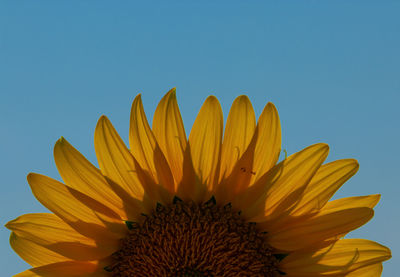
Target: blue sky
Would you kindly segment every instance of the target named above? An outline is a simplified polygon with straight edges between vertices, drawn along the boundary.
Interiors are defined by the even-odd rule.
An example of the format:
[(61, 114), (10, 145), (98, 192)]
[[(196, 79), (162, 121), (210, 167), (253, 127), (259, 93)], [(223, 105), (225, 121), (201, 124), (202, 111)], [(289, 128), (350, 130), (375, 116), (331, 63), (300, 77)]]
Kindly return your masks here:
[[(384, 276), (396, 276), (400, 247), (399, 199), (400, 114), (398, 104), (400, 97), (400, 1), (245, 1), (131, 1), (2, 1), (0, 5), (0, 122), (2, 129), (0, 136), (1, 171), (0, 224), (26, 213), (46, 211), (31, 194), (25, 176), (30, 172), (37, 172), (59, 179), (52, 155), (52, 148), (57, 139), (63, 136), (96, 164), (93, 142), (94, 127), (100, 115), (106, 114), (127, 142), (130, 105), (135, 95), (141, 92), (149, 121), (160, 98), (171, 88), (176, 86), (178, 99), (185, 125), (188, 133), (203, 100), (212, 93), (220, 99), (226, 119), (232, 100), (240, 94), (248, 94), (258, 115), (269, 100), (276, 105), (280, 114), (283, 133), (283, 147), (291, 154), (315, 142), (326, 142), (332, 147), (327, 161), (343, 158), (357, 158), (360, 164), (360, 171), (342, 187), (334, 198), (379, 193), (383, 196), (372, 221), (349, 236), (372, 239), (391, 247), (394, 257), (384, 265)], [(29, 267), (8, 246), (9, 230), (0, 228), (0, 262), (3, 276), (9, 276)]]

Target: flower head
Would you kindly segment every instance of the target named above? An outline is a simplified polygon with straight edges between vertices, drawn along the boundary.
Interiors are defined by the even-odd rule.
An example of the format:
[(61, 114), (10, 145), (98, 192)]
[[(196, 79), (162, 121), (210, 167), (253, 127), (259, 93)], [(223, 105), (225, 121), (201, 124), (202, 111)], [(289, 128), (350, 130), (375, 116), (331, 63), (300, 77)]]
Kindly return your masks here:
[(24, 214), (6, 225), (12, 231), (10, 241), (12, 247), (32, 268), (15, 276), (21, 277), (46, 276), (227, 276), (307, 277), (328, 276), (381, 276), (382, 262), (392, 257), (389, 249), (375, 242), (361, 239), (343, 239), (346, 234), (369, 221), (373, 216), (373, 208), (379, 200), (379, 195), (352, 197), (329, 201), (333, 195), (358, 169), (358, 162), (350, 158), (324, 164), (329, 148), (321, 143), (310, 146), (278, 162), (281, 146), (281, 132), (278, 114), (273, 104), (268, 103), (257, 122), (251, 103), (245, 95), (236, 98), (228, 115), (224, 134), (222, 111), (218, 101), (213, 95), (207, 98), (198, 115), (187, 139), (176, 99), (175, 89), (171, 89), (161, 100), (155, 112), (151, 129), (145, 115), (139, 94), (135, 99), (132, 106), (128, 149), (105, 115), (100, 118), (95, 131), (95, 146), (99, 169), (94, 166), (63, 138), (57, 141), (54, 150), (55, 161), (64, 183), (36, 173), (28, 174), (28, 181), (35, 197), (53, 213)]

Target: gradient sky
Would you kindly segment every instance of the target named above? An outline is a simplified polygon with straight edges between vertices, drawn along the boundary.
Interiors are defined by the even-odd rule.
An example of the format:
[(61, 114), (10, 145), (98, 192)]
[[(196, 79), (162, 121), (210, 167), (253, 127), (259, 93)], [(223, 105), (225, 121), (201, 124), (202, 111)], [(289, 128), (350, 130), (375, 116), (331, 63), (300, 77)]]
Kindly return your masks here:
[[(25, 177), (30, 172), (37, 172), (59, 179), (53, 159), (52, 147), (58, 138), (63, 136), (97, 165), (93, 143), (94, 127), (101, 114), (108, 116), (123, 138), (127, 141), (130, 106), (135, 95), (142, 92), (145, 109), (150, 121), (158, 101), (170, 88), (175, 87), (184, 122), (188, 133), (201, 104), (208, 95), (213, 94), (219, 98), (226, 118), (233, 99), (240, 94), (247, 94), (253, 103), (257, 116), (268, 101), (275, 103), (281, 117), (284, 149), (290, 154), (318, 141), (328, 143), (331, 148), (328, 161), (343, 158), (357, 158), (360, 164), (360, 171), (340, 189), (335, 198), (380, 193), (382, 197), (372, 221), (348, 236), (374, 240), (392, 248), (394, 258), (384, 264), (383, 276), (392, 277), (398, 274), (400, 243), (399, 197), (400, 115), (398, 104), (400, 97), (400, 1), (217, 1), (159, 1), (10, 1), (0, 3), (0, 155), (1, 176), (0, 221), (2, 225), (21, 214), (47, 211), (33, 198)], [(11, 249), (8, 244), (9, 230), (0, 227), (0, 264), (2, 276), (10, 276), (29, 267)]]

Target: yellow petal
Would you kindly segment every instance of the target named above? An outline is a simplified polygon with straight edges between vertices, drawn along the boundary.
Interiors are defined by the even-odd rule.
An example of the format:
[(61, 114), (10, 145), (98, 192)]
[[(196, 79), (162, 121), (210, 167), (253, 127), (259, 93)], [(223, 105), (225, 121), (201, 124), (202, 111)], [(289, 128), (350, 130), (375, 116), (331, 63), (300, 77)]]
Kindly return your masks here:
[(336, 274), (346, 274), (359, 268), (383, 262), (391, 257), (390, 249), (375, 242), (361, 239), (344, 239), (338, 241), (332, 245), (321, 249), (304, 251), (298, 251), (291, 254), (280, 262), (280, 269), (289, 276), (303, 277), (314, 276), (314, 274), (323, 274), (323, 276), (336, 276)]
[(181, 181), (182, 177), (184, 150), (186, 147), (186, 134), (176, 98), (176, 90), (174, 87), (165, 95), (159, 103), (154, 114), (152, 130), (157, 141), (168, 162), (175, 180), (175, 184), (177, 184)]
[(194, 201), (198, 203), (205, 201), (206, 195), (207, 187), (206, 185), (201, 183), (201, 182), (196, 174), (193, 164), (193, 161), (191, 155), (191, 150), (190, 143), (188, 143), (185, 150), (184, 154), (183, 169), (183, 174), (181, 182), (178, 185), (177, 196), (186, 201)]
[[(141, 212), (148, 213), (151, 208), (153, 208), (147, 200), (150, 198), (160, 200), (166, 197), (158, 197), (165, 191), (151, 178), (143, 178), (143, 176), (149, 176), (140, 166), (128, 149), (108, 119), (103, 115), (97, 124), (95, 135), (95, 144), (96, 152), (101, 170), (114, 190), (123, 201), (125, 206), (124, 208), (127, 212), (128, 219), (134, 219), (138, 217)], [(145, 201), (144, 206), (142, 201)]]
[(295, 209), (291, 214), (296, 216), (309, 213), (321, 209), (329, 200), (338, 189), (352, 176), (356, 173), (359, 167), (358, 162), (352, 159), (346, 159), (342, 160), (338, 160), (321, 166), (304, 191), (304, 196), (297, 205)]
[(346, 209), (356, 208), (363, 207), (374, 208), (379, 201), (380, 197), (379, 193), (374, 195), (360, 196), (343, 198), (335, 200), (329, 202), (324, 206), (322, 210), (331, 212), (334, 211)]
[(65, 257), (75, 260), (93, 260), (102, 258), (107, 256), (118, 250), (119, 246), (118, 240), (116, 240), (111, 244), (104, 245), (104, 241), (96, 242), (78, 233), (58, 217), (53, 214), (48, 214), (43, 213), (39, 214), (25, 214), (7, 223), (6, 227), (13, 231), (17, 235), (22, 238), (32, 241), (48, 249)]
[(301, 197), (306, 187), (310, 180), (326, 158), (329, 151), (328, 145), (320, 143), (308, 147), (297, 153), (293, 154), (270, 170), (252, 186), (248, 188), (245, 192), (239, 195), (234, 201), (234, 205), (242, 209), (245, 217), (257, 222), (275, 218), (284, 213), (290, 211)]
[(151, 213), (156, 205), (157, 202), (165, 204), (170, 203), (174, 195), (163, 186), (159, 184), (155, 183), (155, 181), (148, 173), (148, 171), (143, 170), (135, 159), (135, 168), (136, 166), (138, 176), (144, 188), (145, 193), (142, 204), (144, 209), (145, 213)]
[(25, 261), (32, 266), (40, 266), (52, 263), (69, 260), (69, 259), (29, 240), (21, 237), (12, 232), (10, 236), (10, 244), (13, 250)]
[(144, 111), (140, 94), (134, 100), (132, 106), (130, 124), (129, 141), (131, 149), (131, 152), (141, 167), (145, 170), (152, 176), (156, 183), (161, 184), (172, 193), (175, 191), (174, 180), (167, 161), (158, 144), (149, 125)]
[(160, 201), (169, 197), (165, 188), (156, 183), (150, 176), (147, 170), (145, 173), (126, 146), (108, 119), (103, 115), (97, 125), (95, 133), (95, 144), (96, 152), (101, 170), (103, 175), (105, 175), (114, 190), (123, 201), (129, 219), (136, 219), (141, 212), (148, 213), (154, 206), (147, 200)]
[[(280, 128), (279, 119), (275, 108), (270, 102), (265, 108), (256, 127), (251, 124), (253, 132), (253, 135), (250, 142), (244, 152), (243, 154), (241, 151), (239, 160), (233, 160), (234, 164), (229, 176), (221, 181), (215, 194), (220, 201), (229, 202), (235, 195), (240, 195), (242, 191), (252, 185), (254, 181), (270, 169), (276, 162), (279, 156), (280, 148)], [(240, 137), (242, 130), (233, 136)], [(252, 113), (253, 111), (250, 102), (247, 100), (250, 106)], [(234, 153), (231, 148), (230, 153)]]
[(33, 193), (38, 200), (47, 208), (80, 233), (98, 241), (111, 241), (124, 236), (126, 232), (122, 222), (116, 222), (104, 215), (109, 212), (106, 207), (94, 200), (71, 188), (66, 187), (65, 185), (49, 177), (34, 173), (30, 173), (27, 178)]
[[(275, 221), (263, 222), (259, 225), (272, 230), (281, 230), (288, 227), (293, 226), (308, 219), (311, 216), (332, 214), (336, 212), (341, 212), (347, 209), (353, 209), (366, 208), (373, 209), (379, 201), (380, 197), (379, 193), (375, 195), (361, 196), (351, 197), (334, 200), (329, 202), (316, 214), (308, 214), (297, 216), (288, 216), (284, 219), (276, 219)], [(341, 234), (336, 238), (332, 238), (329, 240), (335, 240), (340, 237), (344, 236), (347, 232)]]
[(124, 209), (124, 205), (120, 197), (117, 196), (114, 191), (99, 170), (95, 167), (81, 154), (63, 138), (60, 138), (57, 142), (54, 148), (54, 155), (56, 164), (61, 176), (66, 184), (70, 187), (75, 189), (102, 203), (106, 204), (107, 206), (118, 214), (118, 218), (122, 218), (127, 219)]
[(256, 127), (252, 140), (243, 154), (234, 166), (229, 176), (223, 179), (218, 185), (214, 193), (218, 200), (220, 204), (224, 204), (229, 202), (233, 199), (238, 195), (241, 195), (242, 192), (247, 189), (253, 176), (254, 172), (252, 172), (253, 163), (254, 159), (254, 150), (256, 145), (258, 134), (258, 127)]
[(84, 262), (72, 261), (63, 262), (55, 263), (33, 268), (16, 275), (14, 277), (68, 277), (105, 277), (110, 275), (106, 272), (95, 263), (93, 262)]
[(225, 129), (221, 152), (220, 180), (229, 175), (237, 162), (246, 150), (253, 136), (256, 124), (254, 111), (252, 105), (247, 96), (243, 95), (236, 98), (233, 103), (228, 116)]
[(254, 157), (254, 162), (252, 170), (254, 173), (252, 183), (256, 182), (260, 178), (275, 165), (278, 160), (281, 149), (281, 127), (279, 118), (278, 113), (275, 107), (272, 103), (268, 103), (265, 107), (259, 119), (257, 124), (258, 128), (258, 137)]
[[(284, 218), (279, 218), (273, 221), (262, 222), (258, 223), (264, 228), (271, 230), (282, 230), (283, 228), (287, 228), (291, 226), (294, 226), (300, 222), (307, 220), (311, 217), (318, 215), (324, 215), (348, 209), (367, 208), (373, 209), (379, 201), (380, 197), (379, 193), (375, 195), (361, 196), (351, 197), (334, 200), (329, 202), (323, 207), (318, 211), (311, 214), (306, 214), (297, 216), (289, 215)], [(344, 233), (341, 235), (345, 235)], [(293, 214), (293, 212), (290, 213)]]
[(222, 137), (223, 123), (222, 109), (216, 97), (210, 95), (206, 100), (199, 112), (199, 113), (194, 123), (189, 136), (189, 141), (191, 149), (191, 155), (196, 173), (203, 184), (206, 184), (211, 191), (217, 182), (218, 174), (218, 167), (220, 159), (221, 141)]
[(144, 190), (139, 180), (135, 166), (133, 157), (116, 131), (109, 120), (103, 115), (99, 120), (95, 132), (95, 148), (97, 157), (102, 174), (108, 178), (115, 191), (127, 206), (126, 208), (135, 218), (135, 212), (140, 212), (140, 202), (143, 198)]
[(270, 232), (268, 239), (270, 245), (278, 249), (286, 251), (293, 251), (304, 248), (328, 239), (336, 237), (353, 230), (361, 226), (370, 220), (373, 216), (373, 209), (362, 207), (364, 208), (355, 208), (336, 211), (322, 211), (311, 218), (303, 219), (287, 228)]
[(380, 277), (383, 269), (383, 267), (381, 263), (377, 263), (379, 264), (374, 264), (369, 266), (363, 267), (354, 271), (351, 272), (345, 275), (347, 277)]

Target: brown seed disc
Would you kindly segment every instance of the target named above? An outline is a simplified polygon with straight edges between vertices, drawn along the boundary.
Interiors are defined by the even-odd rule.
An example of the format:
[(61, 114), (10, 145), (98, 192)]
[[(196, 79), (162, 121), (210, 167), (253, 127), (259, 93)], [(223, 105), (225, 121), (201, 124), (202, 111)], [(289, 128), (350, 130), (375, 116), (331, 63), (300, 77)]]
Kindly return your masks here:
[(192, 202), (184, 202), (175, 197), (174, 203), (166, 206), (158, 205), (152, 215), (147, 216), (142, 224), (134, 223), (128, 223), (131, 229), (127, 237), (123, 239), (121, 249), (113, 255), (114, 263), (105, 269), (113, 276), (126, 277), (130, 276), (141, 277), (166, 276), (170, 277), (197, 276), (230, 277), (244, 276), (262, 276), (271, 277), (278, 276), (282, 273), (278, 269), (279, 260), (273, 254), (272, 248), (265, 242), (265, 234), (256, 229), (256, 223), (245, 222), (237, 212), (233, 212), (230, 204), (223, 206), (218, 206), (213, 198), (203, 204), (196, 204)]

